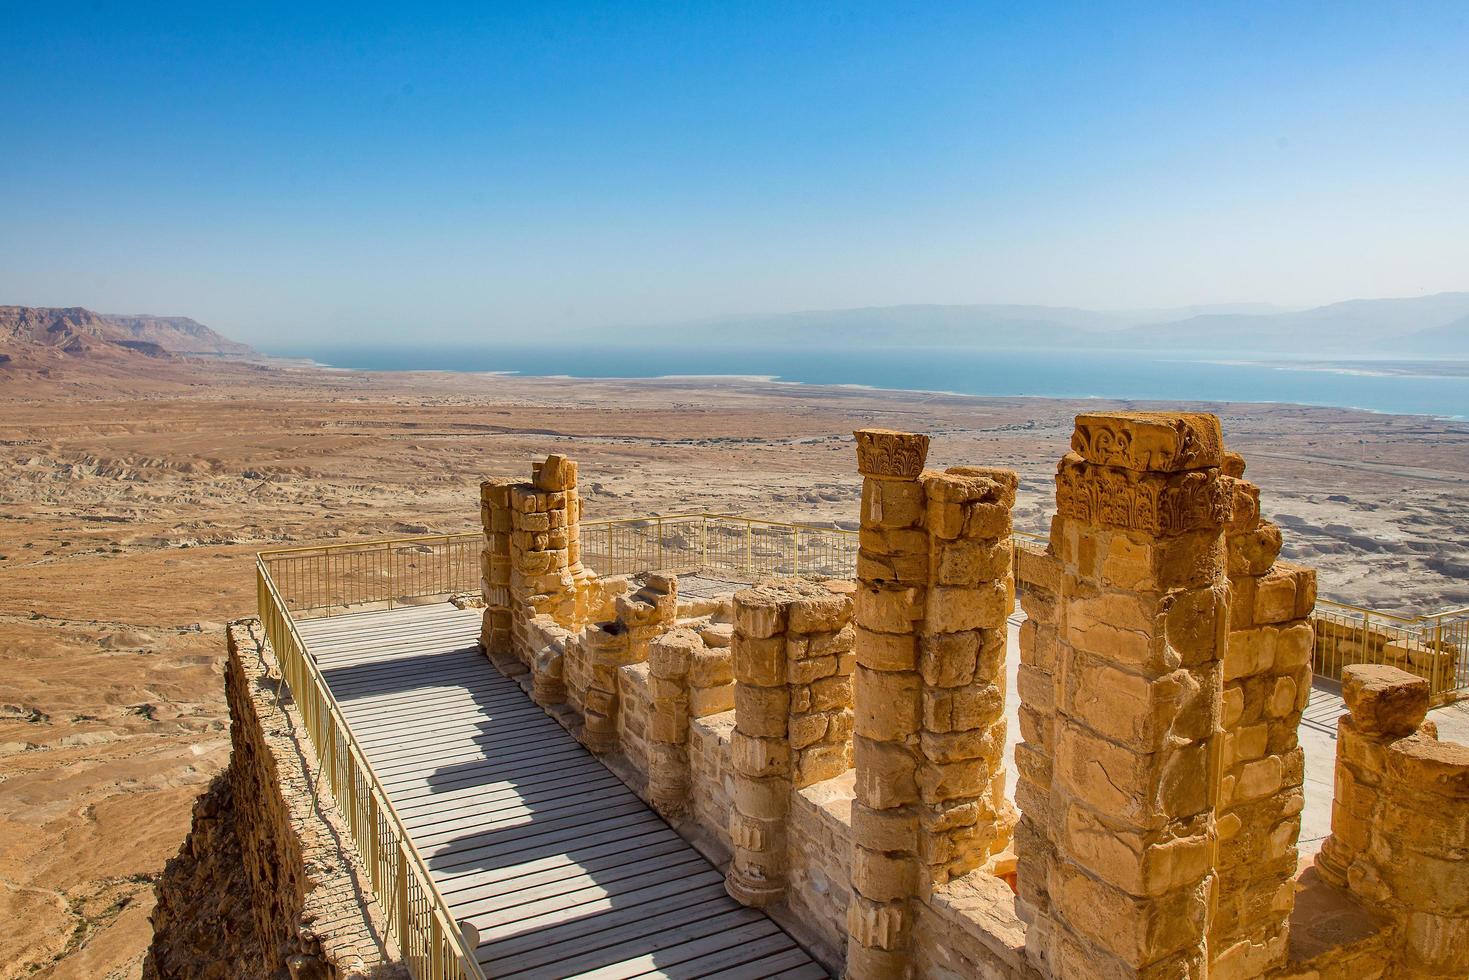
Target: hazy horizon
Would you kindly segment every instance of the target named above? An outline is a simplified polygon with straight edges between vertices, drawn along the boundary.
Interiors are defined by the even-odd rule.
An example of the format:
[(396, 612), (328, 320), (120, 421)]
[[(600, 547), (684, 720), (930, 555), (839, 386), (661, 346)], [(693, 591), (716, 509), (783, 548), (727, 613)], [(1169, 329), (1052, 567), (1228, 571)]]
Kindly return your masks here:
[(1391, 9), (1297, 4), (1206, 10), (817, 7), (660, 10), (576, 5), (471, 11), (253, 6), (249, 10), (19, 7), (7, 14), (10, 55), (0, 67), (0, 112), (11, 146), (0, 166), (0, 302), (193, 317), (247, 343), (391, 341), (408, 329), (433, 342), (830, 309), (1004, 303), (1115, 311), (1258, 302), (1293, 310), (1358, 298), (1422, 296), (1469, 287), (1469, 127), (1469, 25), (1463, 5), (1429, 3)]

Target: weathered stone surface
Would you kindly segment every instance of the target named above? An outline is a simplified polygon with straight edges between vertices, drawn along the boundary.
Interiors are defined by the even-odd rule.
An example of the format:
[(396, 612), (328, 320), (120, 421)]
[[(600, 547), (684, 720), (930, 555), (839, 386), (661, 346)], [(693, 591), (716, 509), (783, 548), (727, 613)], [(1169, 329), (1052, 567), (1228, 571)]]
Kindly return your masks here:
[(1428, 710), (1430, 686), (1427, 680), (1390, 666), (1369, 664), (1354, 664), (1344, 668), (1342, 674), (1342, 695), (1357, 727), (1368, 734), (1404, 736), (1413, 733), (1423, 721)]
[(1202, 413), (1132, 412), (1134, 413), (1078, 414), (1070, 448), (1087, 462), (1138, 471), (1174, 472), (1220, 466), (1224, 459), (1222, 434), (1217, 416)]

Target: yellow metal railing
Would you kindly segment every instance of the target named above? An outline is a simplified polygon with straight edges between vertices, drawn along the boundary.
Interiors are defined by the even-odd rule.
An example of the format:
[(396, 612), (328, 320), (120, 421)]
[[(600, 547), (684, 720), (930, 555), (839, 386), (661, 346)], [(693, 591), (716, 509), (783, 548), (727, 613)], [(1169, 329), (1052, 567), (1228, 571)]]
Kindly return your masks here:
[(478, 531), (271, 550), (258, 555), (287, 608), (297, 620), (331, 615), (346, 609), (361, 610), (393, 607), (480, 588), (480, 554), (484, 540)]
[(1317, 676), (1340, 680), (1343, 668), (1349, 664), (1368, 663), (1392, 665), (1429, 681), (1431, 701), (1436, 704), (1447, 702), (1469, 689), (1469, 607), (1410, 617), (1387, 613), (1329, 599), (1318, 599), (1313, 619), (1315, 630), (1313, 669)]
[[(366, 604), (392, 603), (407, 595), (404, 579), (363, 573), (367, 567), (382, 572), (382, 564), (367, 564), (363, 557), (375, 548), (392, 552), (412, 540), (448, 551), (459, 538), (479, 538), (478, 533), (261, 553), (257, 558), (257, 599), (261, 623), (307, 731), (325, 781), (348, 827), (391, 931), (412, 974), (420, 980), (482, 980), (485, 976), (476, 959), (473, 929), (457, 924), (381, 783), (373, 771), (299, 634), (290, 604), (273, 577), (272, 570), (288, 569), (306, 553), (321, 573), (321, 581), (303, 573), (296, 579), (305, 609), (332, 611), (345, 595), (363, 597)], [(458, 579), (424, 571), (414, 572), (415, 589), (438, 588), (458, 583)], [(350, 583), (333, 581), (333, 572), (347, 570)]]
[(580, 527), (581, 557), (584, 564), (603, 575), (622, 575), (653, 569), (750, 581), (769, 576), (800, 575), (847, 578), (855, 574), (858, 531), (812, 524), (777, 522), (726, 514), (695, 513), (583, 522)]

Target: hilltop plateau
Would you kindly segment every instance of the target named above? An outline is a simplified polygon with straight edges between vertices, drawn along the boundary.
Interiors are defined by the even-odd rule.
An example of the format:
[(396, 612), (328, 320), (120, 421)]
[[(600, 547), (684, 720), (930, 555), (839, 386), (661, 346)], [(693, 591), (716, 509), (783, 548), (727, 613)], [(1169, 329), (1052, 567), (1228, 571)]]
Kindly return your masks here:
[[(7, 313), (24, 355), (0, 370), (0, 675), (8, 678), (0, 716), (0, 840), (1, 977), (134, 976), (148, 941), (152, 882), (188, 831), (191, 803), (228, 758), (229, 745), (220, 678), (224, 621), (254, 613), (253, 553), (286, 544), (472, 529), (477, 523), (477, 481), (485, 475), (522, 473), (530, 456), (563, 451), (580, 461), (587, 519), (703, 509), (854, 527), (859, 495), (850, 431), (861, 426), (929, 431), (947, 456), (930, 464), (986, 463), (1015, 467), (1023, 480), (1016, 526), (1043, 532), (1052, 499), (1052, 476), (1080, 404), (1034, 399), (983, 399), (720, 380), (606, 382), (429, 373), (377, 375), (148, 353), (118, 344), (107, 320), (72, 309), (45, 318)], [(1469, 423), (1321, 408), (1217, 404), (1230, 446), (1246, 455), (1266, 513), (1285, 528), (1287, 554), (1319, 567), (1323, 594), (1410, 612), (1469, 602), (1469, 535), (1462, 506), (1469, 483)], [(48, 355), (43, 337), (69, 337)]]

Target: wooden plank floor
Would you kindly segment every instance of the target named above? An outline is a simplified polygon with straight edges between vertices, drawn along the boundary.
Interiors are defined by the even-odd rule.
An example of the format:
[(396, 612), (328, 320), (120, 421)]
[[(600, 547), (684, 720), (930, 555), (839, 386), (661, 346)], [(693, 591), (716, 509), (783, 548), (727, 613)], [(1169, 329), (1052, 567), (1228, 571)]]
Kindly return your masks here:
[(473, 923), (482, 938), (477, 955), (488, 976), (496, 978), (631, 977), (720, 978), (822, 978), (828, 974), (762, 911), (744, 908), (726, 895), (721, 874), (478, 651), (479, 613), (444, 603), (303, 621), (299, 630), (457, 919)]

